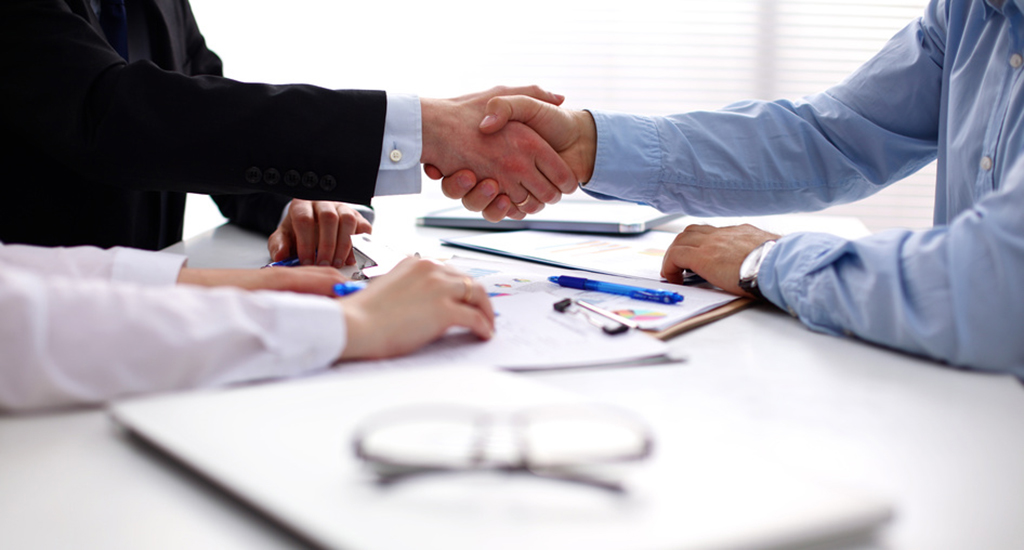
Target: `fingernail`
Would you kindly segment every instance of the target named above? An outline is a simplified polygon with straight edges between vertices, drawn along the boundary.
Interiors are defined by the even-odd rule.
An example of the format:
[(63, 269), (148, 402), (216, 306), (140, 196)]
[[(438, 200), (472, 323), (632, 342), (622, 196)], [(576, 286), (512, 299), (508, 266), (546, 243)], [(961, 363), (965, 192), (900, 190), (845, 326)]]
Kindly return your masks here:
[(301, 261), (301, 265), (308, 266), (313, 265), (313, 261), (311, 260), (307, 259)]
[(490, 198), (494, 197), (497, 193), (496, 186), (492, 185), (484, 185), (481, 191), (482, 195), (486, 198)]
[(334, 267), (339, 268), (345, 267), (346, 264), (344, 260), (339, 259), (335, 259), (334, 262)]
[(318, 263), (319, 266), (329, 267), (331, 265), (329, 261), (324, 260)]
[(468, 191), (473, 187), (474, 183), (468, 176), (464, 175), (458, 175), (456, 181), (457, 185), (464, 191)]
[(481, 122), (480, 125), (481, 128), (491, 125), (497, 122), (497, 117), (492, 114), (487, 114)]
[(510, 199), (507, 198), (507, 196), (500, 196), (495, 202), (496, 208), (504, 212), (510, 208), (511, 204)]

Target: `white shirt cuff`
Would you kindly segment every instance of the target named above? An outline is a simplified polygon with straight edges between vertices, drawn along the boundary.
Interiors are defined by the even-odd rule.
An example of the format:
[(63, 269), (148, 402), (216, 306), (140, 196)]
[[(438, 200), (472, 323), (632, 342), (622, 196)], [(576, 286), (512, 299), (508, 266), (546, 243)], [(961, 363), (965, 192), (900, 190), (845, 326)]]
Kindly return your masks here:
[(186, 256), (161, 252), (154, 252), (121, 247), (113, 249), (114, 259), (111, 275), (111, 280), (129, 282), (146, 285), (172, 285), (176, 283), (181, 269), (185, 265)]
[(347, 342), (346, 326), (342, 310), (334, 300), (316, 296), (285, 292), (259, 292), (260, 296), (272, 303), (277, 310), (274, 349), (278, 350), (284, 370), (264, 373), (251, 372), (246, 374), (254, 378), (298, 375), (311, 370), (328, 367), (336, 362)]
[(420, 160), (422, 153), (422, 120), (419, 96), (388, 93), (384, 136), (382, 142), (380, 162), (375, 191), (375, 195), (411, 194), (420, 192), (422, 187), (420, 165)]

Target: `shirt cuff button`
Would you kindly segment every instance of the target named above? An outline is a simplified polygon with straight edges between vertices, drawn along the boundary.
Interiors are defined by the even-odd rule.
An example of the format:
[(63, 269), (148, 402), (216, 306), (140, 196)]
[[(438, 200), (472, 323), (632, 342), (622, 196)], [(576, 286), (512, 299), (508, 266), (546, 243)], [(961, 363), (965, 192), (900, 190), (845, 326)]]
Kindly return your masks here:
[(395, 149), (390, 152), (389, 157), (391, 161), (396, 163), (401, 161), (403, 155), (401, 151), (397, 149)]

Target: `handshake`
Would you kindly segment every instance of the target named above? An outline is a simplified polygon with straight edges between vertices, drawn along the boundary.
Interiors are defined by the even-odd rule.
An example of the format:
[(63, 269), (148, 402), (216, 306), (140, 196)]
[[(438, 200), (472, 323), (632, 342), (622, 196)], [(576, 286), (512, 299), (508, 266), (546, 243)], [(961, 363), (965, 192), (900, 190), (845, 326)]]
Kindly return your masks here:
[(517, 88), (498, 87), (486, 92), (445, 100), (421, 98), (423, 137), (422, 161), (429, 178), (442, 180), (442, 190), (448, 198), (461, 199), (466, 209), (482, 213), (485, 219), (496, 222), (506, 217), (521, 219), (559, 201), (562, 195), (574, 192), (580, 183), (589, 181), (593, 171), (596, 153), (596, 128), (590, 113), (583, 111), (572, 111), (558, 107), (565, 98), (534, 86)]

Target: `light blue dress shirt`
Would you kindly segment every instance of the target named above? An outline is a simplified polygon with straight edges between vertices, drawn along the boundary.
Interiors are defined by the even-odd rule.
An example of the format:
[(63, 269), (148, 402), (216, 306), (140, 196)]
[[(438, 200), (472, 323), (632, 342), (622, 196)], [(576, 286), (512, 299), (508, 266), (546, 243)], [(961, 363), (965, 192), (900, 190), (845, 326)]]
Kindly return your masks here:
[(704, 216), (808, 211), (860, 199), (938, 159), (934, 228), (925, 231), (891, 230), (853, 241), (811, 232), (783, 237), (764, 262), (758, 284), (766, 298), (818, 331), (855, 336), (886, 346), (973, 368), (1011, 372), (1024, 378), (1024, 68), (1024, 0), (932, 0), (923, 16), (899, 32), (877, 55), (838, 86), (798, 101), (742, 102), (716, 112), (698, 112), (666, 117), (643, 117), (593, 111), (598, 131), (597, 162), (592, 180), (583, 187), (588, 193), (650, 204), (662, 209)]

